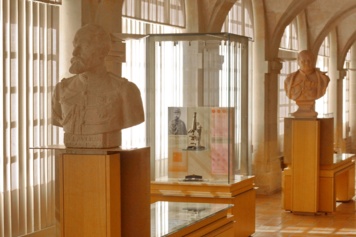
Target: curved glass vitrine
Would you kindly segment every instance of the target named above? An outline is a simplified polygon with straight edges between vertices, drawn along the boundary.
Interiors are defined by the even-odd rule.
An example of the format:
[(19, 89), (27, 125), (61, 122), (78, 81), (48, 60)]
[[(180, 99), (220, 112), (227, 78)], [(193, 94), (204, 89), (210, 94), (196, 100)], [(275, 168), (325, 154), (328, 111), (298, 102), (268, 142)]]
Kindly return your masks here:
[(151, 148), (151, 166), (155, 168), (151, 171), (151, 179), (155, 180), (164, 177), (186, 181), (233, 183), (236, 175), (251, 175), (250, 166), (250, 118), (248, 108), (249, 99), (248, 66), (248, 52), (249, 38), (242, 36), (226, 33), (211, 33), (207, 34), (171, 34), (149, 35), (145, 38), (146, 42), (146, 61), (147, 65), (146, 84), (146, 119), (148, 144)]

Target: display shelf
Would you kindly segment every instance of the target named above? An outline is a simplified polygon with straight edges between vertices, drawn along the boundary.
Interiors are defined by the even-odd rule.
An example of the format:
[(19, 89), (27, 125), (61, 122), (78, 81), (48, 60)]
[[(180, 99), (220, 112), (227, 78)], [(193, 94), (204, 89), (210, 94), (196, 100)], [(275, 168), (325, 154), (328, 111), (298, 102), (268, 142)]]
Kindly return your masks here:
[(331, 164), (327, 164), (321, 165), (321, 169), (326, 171), (327, 170), (333, 170), (338, 169), (344, 165), (345, 163), (349, 163), (350, 162), (356, 158), (355, 154), (347, 153), (341, 153), (337, 154), (333, 154), (332, 162)]
[(236, 176), (233, 183), (228, 184), (225, 182), (214, 181), (216, 182), (181, 182), (180, 180), (174, 179), (163, 178), (156, 181), (151, 181), (151, 203), (158, 201), (187, 202), (198, 203), (210, 203), (233, 204), (232, 213), (234, 220), (234, 236), (251, 236), (255, 231), (255, 205), (256, 195), (253, 176)]

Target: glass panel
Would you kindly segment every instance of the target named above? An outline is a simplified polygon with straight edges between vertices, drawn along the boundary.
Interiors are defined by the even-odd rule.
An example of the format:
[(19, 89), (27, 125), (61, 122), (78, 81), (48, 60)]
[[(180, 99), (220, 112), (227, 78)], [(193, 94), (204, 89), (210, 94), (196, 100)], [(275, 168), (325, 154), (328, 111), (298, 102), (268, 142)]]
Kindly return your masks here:
[[(248, 137), (248, 127), (249, 123), (247, 109), (248, 97), (247, 66), (248, 38), (231, 34), (220, 33), (216, 34), (184, 34), (148, 35), (147, 40), (147, 87), (148, 103), (147, 110), (152, 112), (147, 117), (148, 132), (152, 163), (155, 167), (154, 177), (152, 179), (160, 178), (165, 176), (184, 179), (193, 174), (204, 180), (221, 180), (229, 183), (239, 174), (248, 175), (249, 154)], [(177, 132), (185, 126), (186, 133)]]

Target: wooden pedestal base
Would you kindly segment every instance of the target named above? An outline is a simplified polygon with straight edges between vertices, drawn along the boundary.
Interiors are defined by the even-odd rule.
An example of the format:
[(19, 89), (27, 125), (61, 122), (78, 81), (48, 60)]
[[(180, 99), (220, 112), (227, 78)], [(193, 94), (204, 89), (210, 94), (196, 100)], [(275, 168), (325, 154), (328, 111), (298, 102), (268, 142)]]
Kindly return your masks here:
[(56, 150), (56, 237), (75, 237), (82, 236), (89, 237), (150, 236), (150, 201), (149, 186), (150, 182), (149, 167), (149, 148), (144, 148), (129, 151), (121, 150), (81, 149), (68, 149)]
[(287, 118), (285, 121), (285, 160), (289, 167), (283, 170), (283, 205), (285, 210), (296, 212), (316, 213), (317, 212), (334, 212), (336, 207), (336, 201), (346, 201), (351, 200), (355, 193), (355, 165), (352, 160), (353, 154), (333, 154), (333, 118), (321, 119), (295, 119)]
[[(319, 184), (317, 200), (317, 210), (314, 212), (321, 212), (330, 213), (336, 211), (336, 201), (350, 201), (354, 197), (355, 193), (355, 164), (352, 159), (354, 155), (348, 154), (350, 156), (344, 160), (339, 161), (332, 165), (325, 166), (321, 166), (319, 174)], [(283, 172), (283, 205), (285, 210), (294, 211), (292, 204), (292, 189), (291, 178), (292, 176), (291, 169), (287, 168)], [(303, 202), (304, 198), (299, 201)]]

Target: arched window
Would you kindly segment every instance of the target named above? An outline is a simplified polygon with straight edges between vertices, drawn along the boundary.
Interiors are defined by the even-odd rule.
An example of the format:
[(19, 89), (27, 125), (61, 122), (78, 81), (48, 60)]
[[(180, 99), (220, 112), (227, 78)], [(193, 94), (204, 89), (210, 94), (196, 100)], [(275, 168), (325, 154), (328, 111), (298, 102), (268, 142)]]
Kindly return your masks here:
[(286, 28), (282, 37), (279, 49), (279, 56), (282, 61), (282, 69), (279, 75), (279, 86), (278, 99), (279, 103), (278, 110), (278, 137), (279, 151), (283, 154), (284, 124), (284, 118), (289, 116), (293, 112), (297, 109), (297, 105), (294, 101), (289, 99), (286, 95), (284, 87), (284, 80), (286, 79), (287, 75), (297, 70), (298, 70), (298, 64), (296, 59), (298, 51), (298, 38), (297, 25), (297, 21), (295, 18)]
[(152, 23), (184, 28), (186, 25), (185, 4), (185, 0), (125, 0), (123, 3), (123, 7), (122, 14), (125, 18), (129, 18), (133, 19)]
[(297, 21), (295, 18), (291, 24), (287, 26), (281, 39), (280, 48), (282, 50), (298, 51), (298, 44), (297, 25)]
[(245, 36), (252, 38), (253, 38), (253, 33), (252, 10), (251, 1), (241, 0), (237, 0), (229, 12), (228, 16), (226, 18), (221, 31)]
[[(317, 58), (316, 67), (320, 69), (320, 71), (327, 72), (328, 72), (329, 68), (330, 45), (329, 41), (329, 37), (326, 37), (321, 46), (318, 53)], [(329, 86), (324, 96), (317, 100), (316, 99), (315, 107), (315, 111), (318, 112), (318, 116), (330, 116), (330, 110), (328, 105), (329, 103), (329, 94), (330, 86)]]
[(342, 128), (343, 126), (342, 137), (345, 142), (344, 145), (343, 143), (344, 148), (341, 152), (349, 152), (351, 148), (350, 124), (350, 85), (351, 80), (350, 69), (350, 63), (351, 59), (350, 50), (349, 50), (346, 56), (344, 67), (347, 70), (345, 78), (343, 78), (343, 93), (342, 91), (343, 96), (342, 103), (343, 105)]

